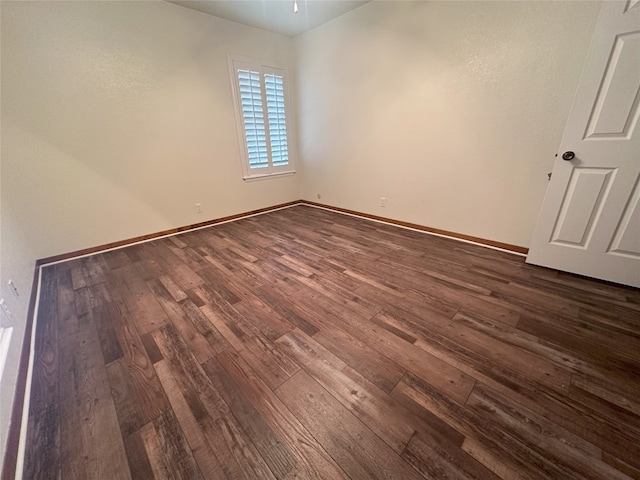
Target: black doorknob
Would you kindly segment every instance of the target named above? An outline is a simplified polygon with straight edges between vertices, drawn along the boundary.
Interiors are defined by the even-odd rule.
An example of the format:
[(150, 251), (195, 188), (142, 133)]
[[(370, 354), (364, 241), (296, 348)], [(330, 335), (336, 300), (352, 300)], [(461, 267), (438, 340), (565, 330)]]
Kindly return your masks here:
[(564, 152), (562, 155), (563, 160), (568, 161), (569, 161), (575, 158), (575, 153), (571, 151), (566, 151), (568, 152)]

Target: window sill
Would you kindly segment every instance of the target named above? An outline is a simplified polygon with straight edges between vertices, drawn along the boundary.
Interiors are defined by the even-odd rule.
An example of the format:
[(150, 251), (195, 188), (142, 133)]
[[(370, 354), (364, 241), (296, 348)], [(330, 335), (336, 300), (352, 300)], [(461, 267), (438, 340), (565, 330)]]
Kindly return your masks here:
[(246, 181), (252, 181), (268, 179), (268, 178), (281, 177), (294, 175), (297, 172), (293, 171), (286, 171), (284, 172), (279, 172), (262, 174), (258, 174), (242, 177)]

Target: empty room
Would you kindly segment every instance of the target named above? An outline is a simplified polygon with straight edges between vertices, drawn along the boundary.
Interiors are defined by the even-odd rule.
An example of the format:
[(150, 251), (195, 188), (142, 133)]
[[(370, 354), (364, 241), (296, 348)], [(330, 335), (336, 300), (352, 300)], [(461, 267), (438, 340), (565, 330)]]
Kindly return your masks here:
[(261, 479), (640, 480), (640, 1), (486, 0), (225, 0), (66, 1), (2, 0), (0, 4), (0, 465), (1, 479)]

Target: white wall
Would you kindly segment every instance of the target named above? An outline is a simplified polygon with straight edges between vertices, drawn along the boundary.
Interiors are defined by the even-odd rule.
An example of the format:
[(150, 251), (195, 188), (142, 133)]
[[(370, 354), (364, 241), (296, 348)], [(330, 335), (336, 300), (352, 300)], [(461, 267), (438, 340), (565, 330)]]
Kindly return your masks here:
[[(226, 57), (227, 52), (288, 63), (291, 55), (290, 39), (162, 2), (3, 2), (2, 49), (3, 192), (6, 187), (8, 200), (20, 204), (19, 212), (29, 220), (25, 233), (30, 237), (42, 239), (35, 250), (38, 256), (52, 255), (297, 199), (299, 194), (295, 176), (256, 182), (243, 182)], [(204, 213), (195, 214), (196, 201), (203, 205)]]
[[(515, 245), (528, 247), (547, 183), (546, 172), (551, 170), (578, 81), (600, 4), (591, 2), (491, 2), (487, 1), (397, 2), (375, 1), (295, 38), (298, 93), (299, 149), (303, 164), (303, 198), (310, 200)], [(387, 208), (378, 206), (381, 195), (387, 198)]]
[[(299, 199), (300, 193), (296, 176), (243, 182), (226, 55), (230, 53), (288, 64), (293, 72), (291, 40), (287, 37), (244, 26), (163, 2), (1, 2), (1, 120), (2, 124), (1, 235), (1, 293), (14, 311), (12, 356), (0, 384), (0, 455), (3, 455), (18, 358), (35, 259), (42, 258)], [(11, 277), (23, 292), (18, 300), (4, 287)], [(196, 215), (194, 204), (201, 202), (204, 212)]]
[[(17, 374), (17, 367), (20, 356), (34, 271), (35, 254), (30, 241), (24, 234), (14, 212), (7, 208), (3, 197), (1, 201), (0, 252), (0, 298), (4, 298), (12, 314), (12, 318), (7, 317), (4, 312), (0, 312), (0, 327), (12, 327), (13, 329), (4, 371), (0, 379), (0, 472), (2, 467), (7, 432), (9, 427), (10, 416), (15, 390)], [(18, 290), (19, 297), (15, 296), (8, 284), (9, 278), (13, 281)]]

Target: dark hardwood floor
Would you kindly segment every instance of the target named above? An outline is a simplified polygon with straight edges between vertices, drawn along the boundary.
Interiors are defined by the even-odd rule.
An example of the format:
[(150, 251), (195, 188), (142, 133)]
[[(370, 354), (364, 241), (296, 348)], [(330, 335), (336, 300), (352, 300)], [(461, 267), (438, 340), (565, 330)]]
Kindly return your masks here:
[(640, 479), (640, 292), (524, 264), (522, 257), (305, 206), (286, 209), (44, 268), (38, 318), (25, 471), (26, 479), (286, 479), (301, 478), (342, 479)]

